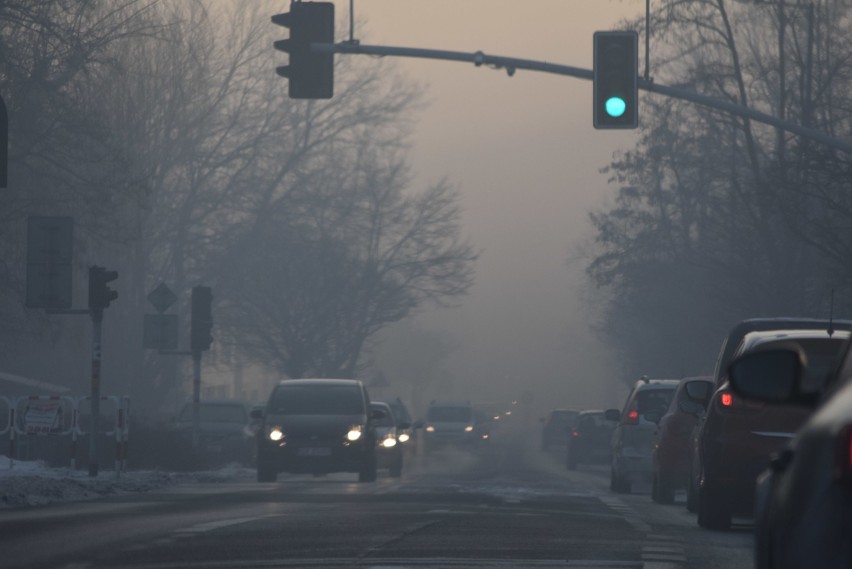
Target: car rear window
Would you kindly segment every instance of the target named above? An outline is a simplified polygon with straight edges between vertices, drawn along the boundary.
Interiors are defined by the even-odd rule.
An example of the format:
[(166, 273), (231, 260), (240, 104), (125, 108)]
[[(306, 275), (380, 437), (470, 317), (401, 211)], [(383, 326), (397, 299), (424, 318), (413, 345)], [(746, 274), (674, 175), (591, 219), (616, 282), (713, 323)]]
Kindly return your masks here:
[(472, 408), (453, 406), (434, 406), (429, 408), (427, 416), (429, 420), (439, 422), (470, 422), (472, 419)]
[(271, 398), (270, 405), (270, 412), (277, 414), (300, 415), (355, 415), (364, 413), (364, 407), (361, 392), (357, 385), (283, 385), (276, 388)]
[(637, 409), (640, 415), (644, 415), (650, 413), (658, 413), (662, 416), (668, 409), (674, 394), (674, 388), (670, 389), (648, 389), (642, 390), (637, 393)]

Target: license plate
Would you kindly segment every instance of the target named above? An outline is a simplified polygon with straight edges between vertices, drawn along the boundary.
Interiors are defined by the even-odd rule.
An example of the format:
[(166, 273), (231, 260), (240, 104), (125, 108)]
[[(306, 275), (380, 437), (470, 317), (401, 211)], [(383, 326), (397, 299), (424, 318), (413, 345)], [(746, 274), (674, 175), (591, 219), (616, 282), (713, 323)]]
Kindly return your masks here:
[(298, 456), (312, 456), (314, 457), (327, 456), (331, 455), (331, 449), (323, 447), (307, 447), (303, 448), (300, 448), (298, 452)]

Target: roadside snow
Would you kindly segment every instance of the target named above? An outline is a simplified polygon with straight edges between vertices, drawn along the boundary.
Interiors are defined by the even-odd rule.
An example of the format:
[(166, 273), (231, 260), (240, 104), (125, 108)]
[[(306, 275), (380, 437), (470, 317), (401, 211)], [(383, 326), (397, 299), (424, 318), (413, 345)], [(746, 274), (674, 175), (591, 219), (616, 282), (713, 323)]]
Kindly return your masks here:
[(45, 505), (53, 503), (87, 500), (112, 495), (147, 492), (178, 484), (246, 481), (254, 478), (254, 470), (237, 465), (229, 465), (217, 470), (194, 472), (137, 471), (122, 472), (119, 478), (113, 470), (100, 469), (98, 477), (90, 478), (86, 471), (46, 467), (41, 461), (15, 461), (12, 465), (7, 457), (0, 455), (0, 509)]

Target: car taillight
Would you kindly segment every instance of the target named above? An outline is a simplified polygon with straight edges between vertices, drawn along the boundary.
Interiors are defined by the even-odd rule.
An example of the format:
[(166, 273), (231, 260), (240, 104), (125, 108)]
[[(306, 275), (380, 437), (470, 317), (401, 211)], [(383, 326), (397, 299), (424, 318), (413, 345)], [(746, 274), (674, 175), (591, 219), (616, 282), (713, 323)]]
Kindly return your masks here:
[(839, 483), (845, 485), (852, 486), (852, 425), (846, 425), (839, 433), (836, 442), (834, 472), (834, 480)]
[(639, 425), (639, 414), (638, 410), (634, 409), (626, 413), (624, 417), (623, 424), (628, 425)]
[(729, 392), (724, 392), (720, 394), (720, 403), (725, 407), (731, 407), (733, 404), (733, 397)]
[(580, 434), (577, 430), (573, 430), (572, 433), (572, 437), (576, 438), (580, 436)]

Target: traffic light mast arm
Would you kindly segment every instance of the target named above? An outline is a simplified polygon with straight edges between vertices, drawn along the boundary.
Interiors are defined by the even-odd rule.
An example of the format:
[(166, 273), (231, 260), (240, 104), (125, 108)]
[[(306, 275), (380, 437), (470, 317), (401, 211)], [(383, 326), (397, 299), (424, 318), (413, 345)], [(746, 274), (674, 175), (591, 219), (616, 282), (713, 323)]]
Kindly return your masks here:
[[(488, 55), (480, 51), (474, 53), (400, 47), (364, 45), (350, 42), (335, 43), (311, 43), (311, 51), (326, 53), (356, 54), (421, 58), (466, 62), (479, 66), (483, 65), (499, 69), (505, 69), (510, 76), (514, 74), (515, 70), (522, 69), (575, 77), (580, 79), (593, 80), (593, 70), (563, 65), (531, 60)], [(769, 125), (817, 142), (852, 155), (852, 143), (832, 137), (824, 132), (804, 127), (798, 124), (740, 105), (718, 98), (700, 94), (690, 89), (663, 85), (641, 78), (637, 79), (639, 89), (673, 98), (681, 99)]]

